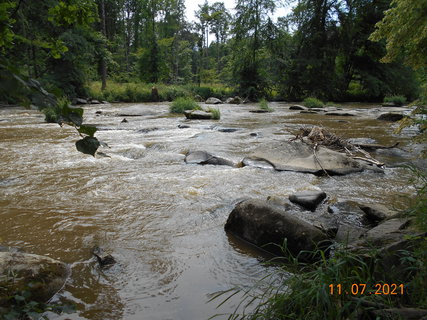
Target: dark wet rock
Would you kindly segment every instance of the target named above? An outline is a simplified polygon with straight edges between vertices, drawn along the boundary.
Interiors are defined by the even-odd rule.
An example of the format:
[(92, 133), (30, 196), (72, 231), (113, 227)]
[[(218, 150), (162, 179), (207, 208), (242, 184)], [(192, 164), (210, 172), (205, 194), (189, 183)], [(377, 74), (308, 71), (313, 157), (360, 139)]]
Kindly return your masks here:
[(94, 113), (98, 115), (99, 115), (103, 113), (103, 111), (99, 110)]
[(259, 136), (258, 135), (258, 133), (250, 133), (250, 136), (255, 137)]
[(344, 154), (320, 146), (315, 154), (312, 147), (302, 142), (277, 141), (267, 144), (263, 144), (254, 150), (252, 154), (249, 158), (264, 159), (273, 165), (276, 170), (281, 171), (292, 171), (322, 175), (326, 173), (330, 175), (343, 175), (351, 173), (363, 171), (365, 166)]
[(105, 250), (99, 247), (95, 247), (92, 252), (95, 257), (96, 257), (99, 264), (101, 268), (108, 268), (117, 263), (117, 262), (113, 256), (105, 251)]
[(307, 110), (307, 108), (303, 106), (299, 105), (294, 105), (290, 107), (289, 106), (289, 110), (301, 110), (299, 111), (303, 110)]
[(384, 113), (386, 114), (382, 114), (376, 119), (384, 121), (396, 122), (401, 120), (405, 117), (404, 116), (403, 114), (395, 113)]
[(90, 101), (90, 104), (100, 104), (102, 103), (98, 100), (94, 99)]
[[(284, 255), (280, 248), (286, 240), (288, 250), (294, 255), (298, 255), (303, 251), (311, 251), (315, 249), (316, 245), (325, 245), (328, 238), (325, 234), (315, 227), (307, 222), (286, 211), (286, 209), (266, 201), (252, 199), (244, 201), (236, 205), (229, 216), (225, 226), (225, 230), (234, 234), (266, 250), (279, 255)], [(299, 257), (303, 260), (310, 260), (314, 257), (303, 254)]]
[(72, 104), (75, 105), (79, 105), (88, 104), (88, 101), (86, 99), (80, 98), (75, 98), (74, 100), (73, 98)]
[(249, 110), (249, 112), (254, 113), (266, 113), (270, 112), (268, 110), (260, 109), (256, 109), (252, 110)]
[(188, 125), (179, 124), (178, 127), (178, 128), (182, 129), (186, 129), (191, 127)]
[(31, 293), (30, 300), (45, 303), (57, 293), (64, 285), (69, 273), (69, 269), (67, 265), (61, 262), (48, 257), (33, 254), (13, 252), (0, 252), (0, 286), (2, 289), (0, 292), (0, 306), (6, 304), (10, 297), (25, 291)]
[(207, 104), (213, 104), (215, 105), (224, 103), (219, 99), (214, 97), (212, 97), (208, 98), (205, 102)]
[(358, 240), (367, 230), (367, 229), (355, 226), (353, 226), (345, 224), (341, 224), (338, 228), (337, 235), (336, 233), (335, 239), (336, 241), (345, 244), (349, 244), (353, 242)]
[(318, 113), (317, 111), (309, 110), (304, 110), (299, 112), (302, 114), (318, 114)]
[(156, 127), (152, 127), (150, 128), (144, 128), (137, 131), (138, 133), (142, 133), (144, 134), (159, 130), (160, 129)]
[(328, 112), (326, 113), (325, 114), (325, 115), (332, 116), (341, 116), (346, 117), (357, 116), (353, 113), (343, 112)]
[(303, 192), (298, 192), (289, 196), (289, 200), (292, 202), (297, 204), (307, 209), (312, 211), (316, 210), (317, 206), (326, 198), (326, 193), (322, 191), (301, 191)]
[(235, 167), (237, 166), (235, 163), (230, 160), (223, 158), (215, 156), (207, 152), (203, 151), (190, 151), (186, 156), (184, 161), (188, 164), (215, 165), (223, 165)]
[(122, 123), (128, 123), (128, 121), (125, 117), (121, 122)]
[(230, 104), (241, 104), (243, 103), (243, 99), (238, 96), (234, 96), (236, 97), (231, 97), (227, 99), (225, 103)]
[(370, 221), (376, 223), (380, 222), (384, 220), (396, 217), (397, 213), (396, 211), (391, 210), (385, 206), (380, 204), (359, 204), (360, 209), (365, 213), (365, 217)]
[(184, 113), (187, 119), (196, 120), (209, 120), (213, 119), (213, 117), (212, 113), (200, 110), (185, 110)]
[(269, 169), (273, 170), (275, 169), (274, 164), (265, 159), (256, 157), (245, 157), (242, 161), (243, 166), (253, 167), (258, 168), (265, 169)]
[(225, 133), (232, 133), (237, 131), (241, 129), (235, 128), (216, 128), (217, 131)]

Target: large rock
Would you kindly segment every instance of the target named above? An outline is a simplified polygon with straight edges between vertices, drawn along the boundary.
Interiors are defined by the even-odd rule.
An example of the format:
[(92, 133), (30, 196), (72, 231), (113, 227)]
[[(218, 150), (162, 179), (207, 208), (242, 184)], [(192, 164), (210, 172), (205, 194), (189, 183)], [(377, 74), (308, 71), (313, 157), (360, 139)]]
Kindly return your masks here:
[(326, 197), (326, 193), (322, 191), (301, 191), (303, 192), (298, 192), (289, 196), (290, 201), (299, 205), (306, 209), (313, 211), (317, 208), (317, 207)]
[(393, 218), (397, 216), (397, 212), (391, 210), (385, 206), (380, 204), (359, 204), (360, 209), (365, 213), (365, 217), (370, 221), (377, 223), (387, 219)]
[(307, 110), (307, 108), (303, 106), (299, 105), (291, 105), (293, 106), (289, 107), (289, 110), (299, 110), (299, 111), (303, 110)]
[(221, 104), (223, 103), (220, 99), (212, 97), (208, 98), (205, 102), (207, 104)]
[(13, 252), (0, 252), (0, 270), (1, 274), (0, 281), (0, 287), (3, 288), (0, 292), (0, 306), (6, 306), (10, 297), (19, 292), (25, 291), (31, 294), (29, 301), (33, 300), (38, 302), (45, 303), (62, 288), (69, 274), (69, 269), (66, 264), (48, 257), (32, 254)]
[(231, 97), (227, 99), (225, 103), (230, 104), (241, 104), (243, 103), (243, 99), (238, 96), (234, 96), (236, 97)]
[(376, 119), (384, 121), (396, 122), (402, 120), (404, 117), (404, 115), (397, 113), (384, 113), (386, 114), (382, 114)]
[(286, 242), (287, 250), (294, 255), (300, 255), (301, 260), (310, 260), (314, 257), (309, 254), (303, 254), (302, 251), (313, 251), (318, 246), (322, 247), (327, 245), (328, 237), (318, 229), (288, 212), (285, 207), (278, 206), (273, 203), (265, 201), (251, 199), (243, 201), (237, 205), (230, 214), (225, 226), (225, 230), (234, 234), (242, 238), (247, 241), (275, 254), (284, 255), (280, 247)]
[(235, 167), (236, 165), (235, 163), (230, 160), (223, 158), (215, 156), (207, 152), (203, 151), (192, 151), (187, 154), (185, 158), (185, 162), (188, 164), (195, 164), (208, 165), (206, 164), (215, 165), (225, 165)]
[(209, 120), (213, 119), (213, 115), (212, 113), (200, 110), (185, 110), (184, 113), (187, 119), (196, 120), (196, 119), (201, 120)]
[(313, 146), (300, 142), (281, 141), (264, 144), (255, 149), (247, 160), (252, 159), (259, 161), (262, 159), (273, 165), (276, 170), (281, 171), (292, 171), (316, 174), (321, 175), (326, 173), (330, 175), (343, 175), (351, 173), (363, 171), (365, 166), (344, 154), (331, 150), (321, 146), (314, 153)]

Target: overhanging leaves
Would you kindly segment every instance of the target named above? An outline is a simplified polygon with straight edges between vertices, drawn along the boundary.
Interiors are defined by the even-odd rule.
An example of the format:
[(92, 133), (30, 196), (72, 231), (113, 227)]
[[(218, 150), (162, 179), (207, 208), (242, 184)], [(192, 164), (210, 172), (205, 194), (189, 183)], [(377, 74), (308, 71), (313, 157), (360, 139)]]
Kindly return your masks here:
[(77, 150), (85, 154), (89, 154), (90, 155), (95, 156), (95, 154), (100, 145), (100, 144), (97, 138), (88, 136), (76, 142), (76, 146)]

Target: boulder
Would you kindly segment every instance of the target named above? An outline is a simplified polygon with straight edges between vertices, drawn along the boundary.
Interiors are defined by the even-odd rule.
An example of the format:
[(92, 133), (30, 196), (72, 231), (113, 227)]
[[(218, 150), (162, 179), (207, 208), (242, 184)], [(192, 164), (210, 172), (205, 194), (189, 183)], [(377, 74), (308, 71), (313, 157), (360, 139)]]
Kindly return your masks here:
[(263, 144), (256, 148), (248, 158), (259, 160), (263, 159), (273, 165), (276, 171), (292, 171), (316, 174), (317, 175), (322, 175), (326, 173), (330, 175), (343, 175), (362, 171), (366, 168), (364, 165), (342, 153), (334, 151), (322, 146), (318, 147), (317, 151), (314, 153), (312, 146), (299, 141), (292, 142), (288, 141), (275, 141), (267, 144)]
[(243, 103), (243, 99), (238, 96), (234, 96), (236, 97), (231, 97), (227, 99), (225, 103), (230, 104), (241, 104)]
[(204, 101), (203, 97), (202, 97), (199, 95), (195, 95), (194, 98), (195, 101), (199, 102), (203, 102)]
[(185, 158), (185, 162), (188, 164), (215, 165), (225, 165), (234, 167), (238, 166), (235, 163), (230, 160), (223, 158), (215, 156), (207, 152), (203, 151), (192, 151), (187, 154)]
[(212, 104), (216, 105), (217, 104), (221, 104), (223, 103), (220, 99), (212, 97), (208, 98), (205, 102), (207, 104)]
[(382, 223), (366, 232), (363, 238), (363, 242), (369, 245), (380, 246), (385, 246), (391, 243), (401, 241), (408, 233), (404, 230), (410, 225), (410, 220), (408, 219), (393, 218)]
[(340, 225), (339, 225), (337, 233), (335, 237), (335, 241), (345, 244), (349, 244), (357, 240), (368, 230), (360, 227), (343, 224)]
[(29, 301), (33, 300), (41, 303), (45, 303), (63, 287), (70, 271), (67, 265), (61, 262), (48, 257), (33, 254), (14, 252), (0, 252), (0, 270), (1, 274), (0, 281), (0, 286), (2, 289), (0, 292), (0, 306), (7, 305), (9, 298), (22, 291), (28, 292), (30, 295)]
[(90, 101), (90, 104), (100, 104), (102, 103), (98, 100), (94, 99)]
[(385, 206), (380, 204), (359, 204), (359, 208), (365, 213), (366, 220), (367, 219), (372, 222), (377, 223), (384, 220), (391, 218), (396, 217), (397, 214), (398, 213), (389, 209)]
[(88, 101), (86, 99), (80, 98), (75, 98), (74, 100), (73, 98), (73, 103), (71, 104), (76, 105), (88, 104)]
[(326, 193), (322, 191), (303, 191), (290, 195), (289, 198), (290, 201), (299, 205), (306, 209), (313, 211), (315, 211), (317, 207), (326, 197)]
[(307, 110), (307, 108), (303, 106), (299, 105), (294, 105), (290, 107), (289, 106), (289, 110), (301, 110), (299, 111), (303, 110)]
[(249, 242), (275, 254), (283, 255), (282, 247), (286, 242), (286, 249), (295, 256), (300, 255), (299, 258), (306, 261), (312, 260), (314, 256), (305, 252), (315, 250), (317, 246), (322, 248), (328, 245), (328, 237), (322, 232), (314, 226), (290, 213), (283, 207), (261, 200), (250, 199), (243, 201), (236, 205), (230, 214), (225, 225), (225, 230)]
[(268, 110), (260, 109), (256, 109), (252, 110), (249, 110), (249, 112), (254, 113), (266, 113), (270, 112)]
[(187, 119), (196, 120), (209, 120), (213, 119), (213, 117), (212, 113), (200, 110), (185, 110), (184, 113)]
[(384, 113), (386, 114), (382, 114), (376, 119), (379, 120), (385, 121), (396, 122), (402, 120), (404, 117), (404, 115), (399, 113)]

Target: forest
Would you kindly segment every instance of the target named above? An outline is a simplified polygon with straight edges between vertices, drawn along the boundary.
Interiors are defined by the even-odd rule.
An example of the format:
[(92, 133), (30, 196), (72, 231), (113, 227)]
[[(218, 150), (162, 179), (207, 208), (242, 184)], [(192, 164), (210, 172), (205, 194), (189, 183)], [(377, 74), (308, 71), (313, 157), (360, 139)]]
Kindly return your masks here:
[[(122, 95), (114, 94), (113, 88), (119, 84), (147, 84), (147, 89), (157, 83), (176, 87), (176, 92), (160, 98), (169, 100), (189, 92), (207, 98), (215, 92), (215, 87), (221, 96), (231, 92), (253, 101), (260, 99), (298, 101), (310, 96), (327, 101), (382, 101), (384, 97), (400, 95), (411, 101), (420, 97), (425, 90), (426, 38), (425, 1), (393, 0), (302, 0), (298, 1), (236, 0), (234, 12), (229, 12), (221, 2), (199, 4), (195, 22), (189, 22), (185, 15), (185, 2), (181, 0), (87, 0), (5, 1), (0, 2), (0, 66), (2, 70), (0, 100), (6, 103), (15, 103), (27, 96), (16, 77), (24, 81), (34, 79), (50, 93), (70, 99), (77, 97), (93, 97), (104, 100), (119, 101), (150, 101), (150, 94), (137, 94), (130, 89)], [(277, 8), (284, 5), (293, 6), (290, 14), (273, 21), (272, 16)]]

